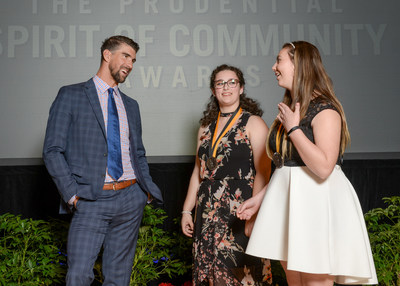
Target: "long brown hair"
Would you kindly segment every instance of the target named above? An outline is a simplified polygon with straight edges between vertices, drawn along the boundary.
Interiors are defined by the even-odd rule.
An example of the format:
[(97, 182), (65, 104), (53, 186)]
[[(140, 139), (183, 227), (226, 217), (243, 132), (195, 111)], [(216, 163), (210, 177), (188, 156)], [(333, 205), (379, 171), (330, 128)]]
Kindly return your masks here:
[[(263, 112), (258, 102), (246, 96), (245, 89), (245, 80), (242, 72), (239, 68), (224, 64), (215, 68), (212, 73), (210, 77), (210, 90), (214, 92), (215, 79), (217, 74), (222, 71), (229, 70), (235, 72), (239, 80), (240, 87), (243, 87), (243, 92), (240, 96), (240, 107), (245, 110), (254, 115), (262, 116)], [(203, 112), (203, 116), (200, 120), (200, 124), (204, 127), (208, 125), (217, 119), (219, 111), (219, 105), (217, 100), (215, 96), (211, 94), (205, 110)]]
[[(345, 115), (341, 104), (335, 95), (333, 84), (324, 67), (318, 49), (310, 43), (303, 41), (297, 41), (290, 43), (285, 43), (281, 49), (287, 48), (288, 54), (294, 65), (294, 75), (292, 91), (292, 96), (288, 89), (285, 90), (283, 102), (294, 110), (296, 102), (300, 102), (300, 120), (304, 118), (311, 100), (316, 96), (329, 102), (336, 108), (341, 117), (341, 128), (340, 155), (342, 155), (346, 147), (350, 142), (350, 136)], [(290, 142), (288, 151), (286, 147), (288, 140), (285, 134), (282, 145), (282, 155), (285, 156), (292, 149)], [(276, 119), (271, 126), (268, 137), (270, 136), (272, 130), (277, 128), (281, 123)], [(267, 143), (267, 153), (271, 157), (272, 151)]]

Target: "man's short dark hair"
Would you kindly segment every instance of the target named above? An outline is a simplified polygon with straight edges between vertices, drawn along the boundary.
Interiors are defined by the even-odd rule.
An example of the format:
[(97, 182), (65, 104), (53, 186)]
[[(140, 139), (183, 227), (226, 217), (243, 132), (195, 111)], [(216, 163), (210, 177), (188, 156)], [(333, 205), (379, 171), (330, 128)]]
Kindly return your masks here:
[(112, 51), (116, 49), (122, 44), (126, 44), (133, 48), (137, 54), (140, 48), (138, 44), (130, 38), (125, 36), (119, 35), (115, 35), (117, 36), (112, 36), (104, 40), (101, 47), (101, 56), (103, 61), (103, 53), (106, 49), (112, 52)]

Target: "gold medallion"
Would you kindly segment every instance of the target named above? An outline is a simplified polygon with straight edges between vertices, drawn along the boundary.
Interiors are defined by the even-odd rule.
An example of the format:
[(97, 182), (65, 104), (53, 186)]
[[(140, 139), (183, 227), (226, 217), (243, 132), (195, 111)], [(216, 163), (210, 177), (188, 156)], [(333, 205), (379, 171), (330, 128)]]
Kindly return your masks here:
[(284, 162), (283, 159), (283, 158), (280, 153), (276, 152), (273, 155), (272, 159), (276, 167), (276, 168), (280, 168), (282, 167)]
[(217, 161), (218, 160), (214, 157), (209, 157), (206, 162), (207, 168), (212, 171), (216, 169), (218, 164)]

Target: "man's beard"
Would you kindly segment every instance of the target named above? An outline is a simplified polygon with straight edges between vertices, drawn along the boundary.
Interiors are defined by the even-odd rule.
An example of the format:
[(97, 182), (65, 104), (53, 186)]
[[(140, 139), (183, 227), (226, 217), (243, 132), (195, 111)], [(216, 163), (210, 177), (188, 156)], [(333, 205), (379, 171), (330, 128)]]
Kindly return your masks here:
[(124, 77), (121, 76), (120, 71), (122, 69), (116, 69), (118, 70), (112, 69), (110, 66), (110, 72), (114, 80), (118, 83), (123, 83), (126, 79), (128, 75), (127, 75)]

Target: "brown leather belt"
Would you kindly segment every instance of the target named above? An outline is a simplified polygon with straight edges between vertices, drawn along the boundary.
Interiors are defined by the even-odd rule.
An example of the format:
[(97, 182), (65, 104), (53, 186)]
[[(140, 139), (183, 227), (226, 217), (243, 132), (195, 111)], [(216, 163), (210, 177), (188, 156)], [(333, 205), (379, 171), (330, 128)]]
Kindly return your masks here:
[(113, 190), (115, 191), (126, 188), (127, 187), (136, 183), (137, 180), (135, 179), (131, 179), (133, 180), (118, 181), (107, 183), (104, 184), (103, 189), (104, 190)]

